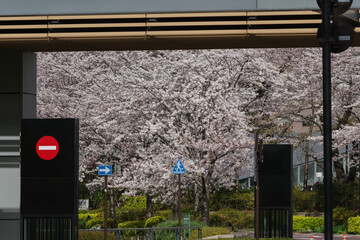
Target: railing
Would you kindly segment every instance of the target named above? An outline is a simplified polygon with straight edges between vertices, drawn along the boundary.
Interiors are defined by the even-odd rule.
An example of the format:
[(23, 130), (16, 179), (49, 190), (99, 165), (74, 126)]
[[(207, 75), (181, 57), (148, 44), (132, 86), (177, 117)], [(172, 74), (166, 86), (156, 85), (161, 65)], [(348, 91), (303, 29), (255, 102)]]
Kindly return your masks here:
[[(197, 230), (197, 239), (200, 240), (202, 239), (202, 227), (160, 227), (158, 228), (131, 228), (111, 229), (107, 229), (107, 240), (125, 240), (129, 239), (134, 240), (156, 240), (158, 234), (162, 231), (173, 231), (175, 238), (174, 240), (179, 240), (190, 239), (190, 236), (185, 236), (184, 232), (181, 231), (188, 230)], [(104, 239), (100, 237), (104, 235), (104, 229), (79, 229), (79, 240), (97, 240)], [(95, 234), (89, 234), (93, 232)]]

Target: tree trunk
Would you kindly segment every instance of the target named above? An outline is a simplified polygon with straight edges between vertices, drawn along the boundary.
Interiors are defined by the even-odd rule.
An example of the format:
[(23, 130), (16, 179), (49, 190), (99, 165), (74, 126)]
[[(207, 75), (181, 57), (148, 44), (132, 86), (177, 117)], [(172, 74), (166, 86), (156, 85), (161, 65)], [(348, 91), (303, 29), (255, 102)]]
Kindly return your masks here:
[(204, 223), (208, 226), (210, 226), (210, 190), (208, 184), (207, 184), (205, 179), (202, 176), (202, 183), (203, 187), (202, 191), (203, 199), (203, 219)]
[(114, 221), (116, 220), (115, 205), (115, 200), (114, 191), (111, 187), (109, 190), (110, 200), (110, 219), (111, 217)]
[(350, 157), (349, 170), (349, 174), (347, 180), (348, 183), (352, 183), (355, 181), (356, 177), (356, 172), (359, 160), (359, 143), (354, 141), (353, 143), (352, 141), (352, 151)]
[[(334, 164), (335, 171), (336, 173), (336, 177), (339, 183), (342, 184), (346, 183), (346, 177), (345, 172), (343, 167), (343, 163), (341, 159), (335, 159), (337, 160), (333, 160)], [(339, 156), (339, 152), (337, 148), (336, 150), (332, 151), (332, 158), (334, 159), (338, 157)]]
[(174, 198), (172, 208), (173, 219), (174, 221), (178, 220), (178, 201), (177, 194), (174, 194)]
[(236, 169), (235, 171), (236, 185), (236, 192), (239, 192), (241, 189), (239, 178), (240, 176), (239, 169)]
[(199, 216), (199, 197), (200, 199), (199, 193), (198, 186), (196, 182), (194, 185), (194, 216), (195, 218)]
[(305, 142), (305, 147), (304, 151), (305, 157), (304, 174), (303, 185), (304, 190), (306, 191), (308, 187), (308, 179), (309, 163), (309, 142), (307, 139)]
[(152, 196), (150, 194), (146, 194), (146, 208), (147, 206), (146, 214), (146, 218), (148, 219), (152, 217), (153, 217), (153, 205)]

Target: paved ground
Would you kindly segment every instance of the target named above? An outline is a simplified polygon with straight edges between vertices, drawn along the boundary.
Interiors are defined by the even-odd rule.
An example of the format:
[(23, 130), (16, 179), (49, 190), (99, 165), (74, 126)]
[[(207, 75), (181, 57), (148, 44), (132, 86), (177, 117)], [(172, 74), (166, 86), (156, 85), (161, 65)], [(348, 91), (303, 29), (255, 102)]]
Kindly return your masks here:
[[(293, 235), (293, 239), (296, 240), (310, 240), (310, 236), (313, 236), (313, 240), (321, 240), (325, 239), (324, 234), (306, 234), (294, 233)], [(360, 239), (360, 236), (356, 235), (351, 235), (347, 234), (346, 236), (346, 240), (351, 240)], [(344, 240), (343, 235), (333, 235), (333, 239), (336, 240)]]
[[(311, 238), (309, 237), (313, 236), (312, 240), (323, 240), (325, 239), (324, 234), (308, 234), (298, 233), (294, 233), (293, 235), (293, 239), (296, 240), (311, 240)], [(204, 239), (210, 239), (229, 238), (229, 239), (234, 238), (234, 234), (230, 234), (226, 235), (220, 235), (211, 237), (203, 238)], [(355, 240), (359, 239), (360, 240), (360, 235), (351, 235), (347, 234), (346, 236), (346, 240)], [(333, 240), (344, 240), (343, 235), (333, 235)], [(250, 237), (254, 237), (252, 236), (255, 234), (251, 233), (246, 234)]]

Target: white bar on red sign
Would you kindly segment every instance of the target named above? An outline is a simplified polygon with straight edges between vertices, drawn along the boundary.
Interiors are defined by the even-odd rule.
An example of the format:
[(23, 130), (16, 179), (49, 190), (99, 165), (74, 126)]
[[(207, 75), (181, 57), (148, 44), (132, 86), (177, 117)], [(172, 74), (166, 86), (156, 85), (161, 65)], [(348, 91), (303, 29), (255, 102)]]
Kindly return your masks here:
[(39, 146), (39, 150), (56, 150), (56, 146)]

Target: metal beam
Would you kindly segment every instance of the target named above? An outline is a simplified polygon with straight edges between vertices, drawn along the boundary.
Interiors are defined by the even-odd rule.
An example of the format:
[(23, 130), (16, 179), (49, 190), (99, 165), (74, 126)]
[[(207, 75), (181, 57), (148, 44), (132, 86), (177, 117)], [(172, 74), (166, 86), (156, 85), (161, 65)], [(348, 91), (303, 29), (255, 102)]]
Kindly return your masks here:
[[(13, 16), (36, 15), (55, 15), (59, 14), (63, 15), (76, 14), (112, 14), (135, 13), (162, 13), (167, 12), (171, 13), (178, 12), (208, 12), (231, 11), (265, 11), (288, 10), (318, 10), (319, 8), (314, 0), (228, 0), (224, 1), (214, 0), (128, 0), (105, 0), (101, 1), (95, 0), (64, 0), (60, 1), (38, 0), (2, 0), (0, 11), (0, 16)], [(360, 9), (360, 0), (354, 0), (352, 8), (356, 9)]]

